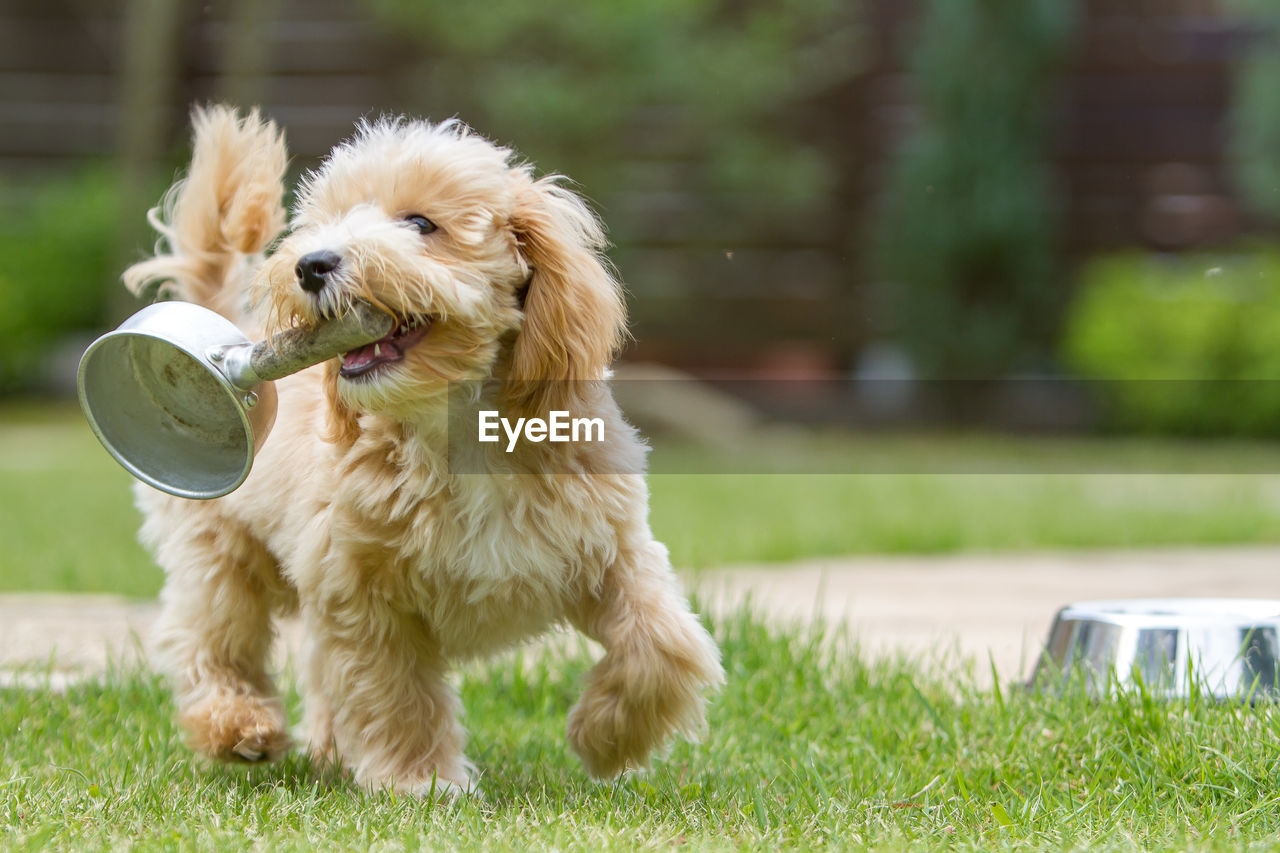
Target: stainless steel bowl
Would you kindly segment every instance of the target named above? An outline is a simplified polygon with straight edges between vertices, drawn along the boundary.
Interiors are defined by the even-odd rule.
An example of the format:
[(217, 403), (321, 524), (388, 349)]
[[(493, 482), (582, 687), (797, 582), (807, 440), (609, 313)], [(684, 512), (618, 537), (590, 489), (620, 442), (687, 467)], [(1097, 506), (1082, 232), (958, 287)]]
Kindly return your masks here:
[(1098, 695), (1142, 683), (1154, 693), (1170, 697), (1187, 697), (1194, 691), (1221, 699), (1280, 698), (1280, 600), (1254, 599), (1154, 598), (1081, 602), (1066, 606), (1057, 614), (1032, 683), (1041, 686), (1082, 673), (1090, 690)]

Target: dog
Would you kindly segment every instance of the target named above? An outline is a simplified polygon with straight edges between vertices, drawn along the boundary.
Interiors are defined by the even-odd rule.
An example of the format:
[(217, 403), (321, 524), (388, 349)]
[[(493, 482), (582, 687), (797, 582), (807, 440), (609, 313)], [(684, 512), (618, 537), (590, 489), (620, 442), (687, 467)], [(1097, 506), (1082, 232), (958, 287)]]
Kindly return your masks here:
[[(394, 118), (366, 121), (301, 180), (291, 218), (283, 206), (287, 152), (282, 131), (258, 112), (209, 105), (193, 111), (193, 155), (187, 172), (147, 216), (160, 235), (154, 255), (126, 269), (124, 282), (135, 294), (166, 287), (173, 296), (212, 308), (253, 334), (320, 323), (363, 301), (395, 315), (396, 328), (383, 339), (277, 382), (278, 421), (240, 489), (209, 502), (177, 498), (138, 484), (135, 499), (144, 516), (140, 537), (166, 574), (154, 640), (191, 747), (218, 760), (276, 760), (294, 744), (268, 665), (275, 616), (298, 612), (306, 637), (301, 738), (318, 759), (337, 762), (359, 785), (420, 795), (474, 790), (477, 769), (467, 760), (459, 699), (446, 676), (460, 662), (486, 656), (568, 623), (604, 647), (568, 717), (567, 739), (591, 777), (605, 780), (644, 767), (678, 734), (694, 740), (705, 732), (706, 697), (724, 680), (718, 648), (681, 593), (666, 550), (649, 532), (643, 441), (621, 416), (608, 388), (607, 371), (625, 336), (625, 304), (598, 218), (560, 176), (544, 176), (454, 119), (440, 123)], [(603, 423), (603, 441), (477, 445), (467, 474), (449, 466), (449, 390), (462, 382), (491, 409), (516, 418), (562, 410)]]

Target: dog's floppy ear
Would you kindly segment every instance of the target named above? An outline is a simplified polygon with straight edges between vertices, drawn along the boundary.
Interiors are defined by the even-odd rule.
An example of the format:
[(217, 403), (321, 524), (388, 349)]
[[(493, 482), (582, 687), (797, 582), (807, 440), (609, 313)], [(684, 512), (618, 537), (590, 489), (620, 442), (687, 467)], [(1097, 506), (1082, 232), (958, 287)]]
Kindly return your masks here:
[(620, 286), (602, 252), (607, 244), (601, 224), (582, 199), (561, 184), (558, 175), (525, 182), (518, 188), (511, 223), (522, 259), (531, 272), (523, 302), (524, 321), (514, 344), (507, 392), (513, 400), (536, 412), (572, 397), (572, 382), (600, 379), (625, 339), (625, 306)]

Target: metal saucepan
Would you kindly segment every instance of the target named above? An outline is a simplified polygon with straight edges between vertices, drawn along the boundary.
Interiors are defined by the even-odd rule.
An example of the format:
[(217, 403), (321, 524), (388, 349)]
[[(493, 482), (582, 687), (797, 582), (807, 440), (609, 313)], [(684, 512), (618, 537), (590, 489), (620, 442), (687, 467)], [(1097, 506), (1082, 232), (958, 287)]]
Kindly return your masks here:
[(243, 483), (275, 420), (277, 401), (272, 381), (384, 337), (393, 328), (393, 315), (361, 303), (343, 317), (308, 328), (290, 329), (255, 345), (233, 323), (211, 310), (186, 302), (161, 302), (146, 307), (89, 346), (80, 361), (77, 382), (81, 406), (93, 431), (109, 453), (136, 477), (161, 490), (184, 498), (207, 499), (226, 495)]

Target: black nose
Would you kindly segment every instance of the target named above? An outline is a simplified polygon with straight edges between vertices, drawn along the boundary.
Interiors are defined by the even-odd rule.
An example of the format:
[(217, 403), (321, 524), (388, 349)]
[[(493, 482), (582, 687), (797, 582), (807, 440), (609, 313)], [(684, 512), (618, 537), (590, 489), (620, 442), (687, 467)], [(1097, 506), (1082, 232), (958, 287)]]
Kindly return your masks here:
[(337, 268), (341, 262), (341, 256), (331, 251), (326, 250), (309, 253), (301, 257), (296, 265), (295, 270), (300, 286), (305, 290), (312, 293), (317, 293), (325, 287), (327, 274)]

